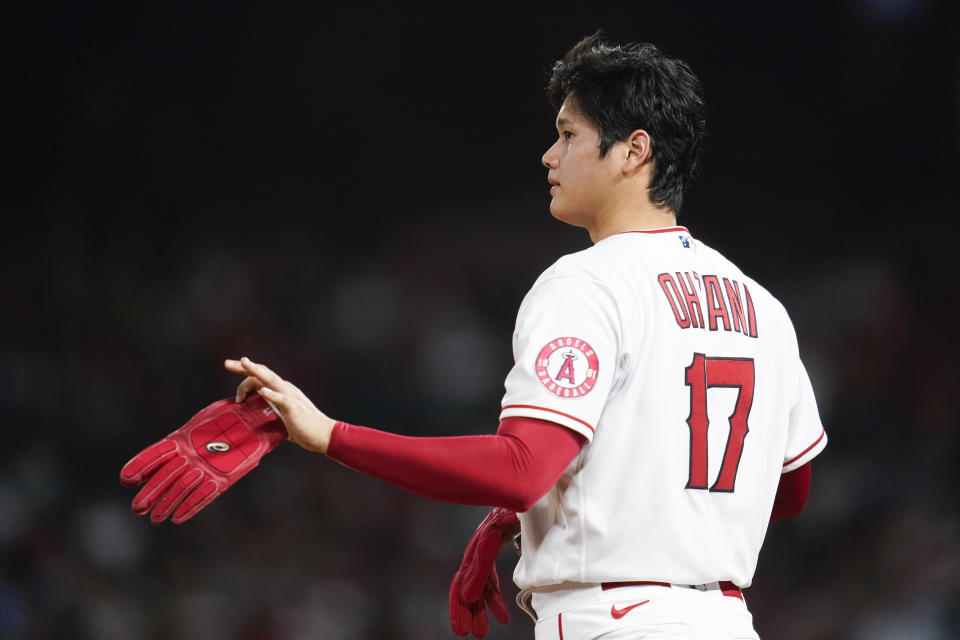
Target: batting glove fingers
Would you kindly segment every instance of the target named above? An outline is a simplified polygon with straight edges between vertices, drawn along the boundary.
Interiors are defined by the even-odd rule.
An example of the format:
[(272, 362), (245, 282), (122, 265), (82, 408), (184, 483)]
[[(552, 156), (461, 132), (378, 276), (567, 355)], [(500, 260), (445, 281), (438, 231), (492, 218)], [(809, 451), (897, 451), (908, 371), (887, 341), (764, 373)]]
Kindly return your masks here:
[(191, 518), (257, 465), (262, 457), (286, 440), (287, 434), (282, 422), (270, 405), (258, 394), (254, 393), (247, 396), (241, 404), (229, 399), (220, 400), (201, 410), (182, 427), (137, 454), (121, 469), (120, 484), (130, 487), (146, 482), (132, 501), (132, 511), (140, 516), (150, 512), (151, 523), (158, 524), (171, 517), (174, 523), (179, 524)]

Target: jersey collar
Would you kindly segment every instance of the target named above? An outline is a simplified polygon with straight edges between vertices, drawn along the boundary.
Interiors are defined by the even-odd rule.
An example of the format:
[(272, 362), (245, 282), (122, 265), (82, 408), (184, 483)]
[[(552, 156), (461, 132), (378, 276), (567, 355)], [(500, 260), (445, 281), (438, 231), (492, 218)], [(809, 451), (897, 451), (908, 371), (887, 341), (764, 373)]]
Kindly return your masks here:
[(649, 234), (653, 234), (677, 232), (683, 232), (688, 234), (690, 233), (686, 227), (678, 226), (646, 230), (630, 230), (613, 234), (612, 235), (613, 236), (634, 233)]

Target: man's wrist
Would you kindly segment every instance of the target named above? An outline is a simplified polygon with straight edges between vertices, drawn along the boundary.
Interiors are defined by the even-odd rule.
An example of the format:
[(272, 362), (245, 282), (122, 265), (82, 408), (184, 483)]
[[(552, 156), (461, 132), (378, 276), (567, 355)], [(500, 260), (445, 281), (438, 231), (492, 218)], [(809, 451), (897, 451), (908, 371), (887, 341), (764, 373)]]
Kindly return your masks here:
[(337, 460), (337, 457), (335, 449), (338, 436), (351, 427), (348, 423), (338, 420), (334, 420), (334, 423), (331, 429), (326, 449), (323, 453), (329, 457)]

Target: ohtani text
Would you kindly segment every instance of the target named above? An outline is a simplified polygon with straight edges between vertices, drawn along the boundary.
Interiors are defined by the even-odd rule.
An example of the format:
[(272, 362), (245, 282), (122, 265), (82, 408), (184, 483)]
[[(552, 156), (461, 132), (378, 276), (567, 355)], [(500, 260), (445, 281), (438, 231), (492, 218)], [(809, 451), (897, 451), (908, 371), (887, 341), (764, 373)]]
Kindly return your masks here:
[(700, 275), (695, 272), (660, 273), (658, 280), (680, 328), (687, 329), (720, 330), (739, 332), (751, 338), (757, 338), (757, 323), (754, 305), (746, 284), (742, 286), (735, 280), (715, 275)]

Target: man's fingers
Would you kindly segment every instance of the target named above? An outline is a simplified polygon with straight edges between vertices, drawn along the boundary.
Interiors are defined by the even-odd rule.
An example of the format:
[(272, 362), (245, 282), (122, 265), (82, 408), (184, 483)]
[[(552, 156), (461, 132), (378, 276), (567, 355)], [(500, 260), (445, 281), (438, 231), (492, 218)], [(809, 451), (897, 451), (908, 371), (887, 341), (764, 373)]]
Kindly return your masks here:
[(224, 368), (233, 373), (246, 374), (259, 380), (264, 384), (275, 386), (284, 381), (279, 376), (265, 365), (255, 363), (245, 356), (238, 360), (232, 359), (226, 359), (224, 362)]
[(247, 374), (247, 378), (238, 386), (236, 398), (236, 402), (242, 402), (249, 393), (256, 390), (262, 392), (263, 387), (273, 390), (279, 390), (284, 382), (282, 378), (266, 366), (255, 363), (245, 356), (238, 360), (228, 359), (224, 361), (224, 367), (229, 371), (240, 374)]
[(275, 389), (283, 382), (282, 378), (271, 370), (267, 366), (255, 363), (246, 357), (242, 357), (240, 361), (244, 371), (261, 381), (266, 386)]
[(288, 401), (285, 395), (267, 387), (261, 387), (257, 392), (273, 405), (275, 409), (280, 409), (284, 414), (288, 408)]
[(239, 360), (230, 359), (226, 359), (224, 362), (225, 369), (233, 373), (244, 373), (243, 367)]
[(236, 394), (236, 402), (240, 403), (244, 401), (248, 394), (259, 389), (262, 385), (256, 378), (247, 376), (238, 386)]

